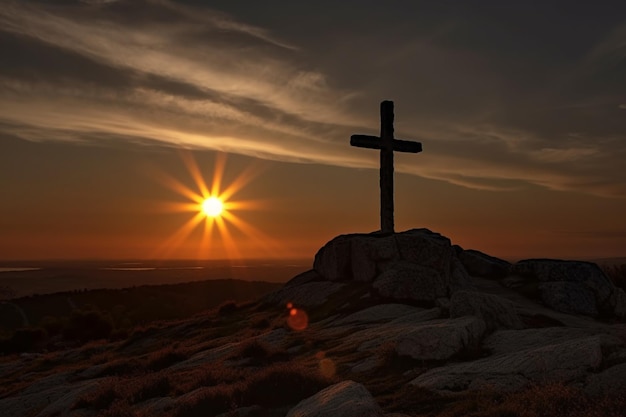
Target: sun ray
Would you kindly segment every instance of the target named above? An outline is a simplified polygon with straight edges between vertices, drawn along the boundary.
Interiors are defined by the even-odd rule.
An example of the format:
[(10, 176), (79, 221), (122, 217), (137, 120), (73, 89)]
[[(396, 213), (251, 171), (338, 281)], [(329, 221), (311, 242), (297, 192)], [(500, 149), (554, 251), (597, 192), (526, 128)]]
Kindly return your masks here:
[[(227, 155), (219, 152), (216, 156), (210, 191), (197, 163), (190, 152), (183, 150), (180, 154), (184, 164), (198, 190), (196, 191), (174, 178), (164, 173), (158, 173), (157, 178), (167, 187), (190, 201), (184, 202), (171, 202), (155, 204), (157, 211), (164, 210), (171, 212), (191, 212), (196, 213), (174, 232), (161, 246), (157, 251), (164, 257), (170, 254), (193, 234), (195, 229), (201, 226), (202, 230), (198, 235), (197, 258), (214, 258), (225, 255), (229, 259), (244, 259), (236, 239), (252, 239), (256, 247), (272, 257), (281, 253), (279, 244), (252, 225), (233, 213), (233, 211), (267, 209), (273, 204), (270, 200), (259, 199), (230, 201), (230, 197), (236, 194), (259, 174), (261, 170), (258, 164), (247, 167), (222, 191)], [(237, 230), (237, 236), (232, 235), (233, 230)]]
[(247, 167), (241, 174), (240, 173), (237, 177), (220, 195), (223, 200), (228, 200), (235, 194), (251, 181), (259, 175), (262, 170), (261, 166), (255, 165)]
[(215, 220), (221, 237), (224, 244), (224, 248), (226, 252), (229, 259), (243, 259), (237, 247), (231, 234), (222, 217), (216, 217)]
[(211, 249), (211, 237), (213, 229), (213, 225), (215, 224), (215, 219), (209, 216), (206, 216), (204, 224), (203, 232), (201, 242), (198, 251), (197, 257), (200, 258), (204, 255), (209, 254)]
[(161, 183), (168, 188), (184, 197), (188, 198), (193, 201), (200, 204), (203, 200), (202, 196), (195, 192), (189, 187), (188, 187), (181, 182), (172, 177), (165, 173), (160, 172), (156, 174), (157, 179)]
[(202, 220), (204, 216), (202, 212), (198, 212), (190, 219), (185, 223), (165, 242), (161, 246), (156, 253), (161, 255), (155, 257), (159, 258), (163, 258), (169, 256), (173, 250), (180, 246), (181, 242), (188, 238), (188, 237), (198, 225)]
[[(226, 161), (226, 154), (218, 153), (216, 156), (214, 173), (213, 178), (210, 195), (212, 196), (216, 196), (220, 195), (220, 189), (225, 169)], [(222, 198), (223, 200), (226, 198)]]
[(258, 210), (268, 208), (272, 206), (272, 201), (265, 199), (256, 199), (252, 200), (245, 200), (229, 201), (225, 201), (223, 205), (225, 210), (235, 210), (239, 211), (248, 210)]
[(188, 171), (192, 177), (200, 192), (200, 194), (204, 199), (208, 198), (210, 194), (205, 181), (201, 174), (201, 173), (195, 160), (189, 151), (181, 151), (181, 157)]

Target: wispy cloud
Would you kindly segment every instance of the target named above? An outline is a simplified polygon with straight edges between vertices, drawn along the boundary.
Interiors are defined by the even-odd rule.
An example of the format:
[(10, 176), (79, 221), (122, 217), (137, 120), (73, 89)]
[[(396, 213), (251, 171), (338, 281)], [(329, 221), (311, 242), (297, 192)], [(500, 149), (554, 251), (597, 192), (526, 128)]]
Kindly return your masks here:
[[(626, 196), (626, 179), (620, 167), (626, 154), (623, 132), (615, 122), (600, 123), (601, 128), (593, 129), (593, 123), (606, 120), (604, 108), (623, 109), (625, 105), (603, 97), (594, 108), (572, 105), (577, 100), (561, 99), (563, 91), (533, 91), (531, 79), (510, 81), (493, 67), (493, 57), (470, 47), (456, 48), (446, 36), (457, 36), (449, 30), (433, 29), (436, 36), (420, 35), (393, 48), (375, 44), (366, 45), (348, 37), (323, 50), (334, 59), (332, 63), (316, 64), (323, 58), (265, 28), (245, 23), (225, 13), (161, 0), (68, 2), (64, 4), (6, 1), (0, 9), (0, 45), (3, 51), (3, 64), (0, 68), (0, 131), (30, 140), (100, 141), (117, 140), (223, 150), (273, 159), (357, 167), (376, 167), (376, 152), (352, 149), (346, 144), (351, 133), (377, 133), (377, 100), (397, 97), (400, 105), (397, 127), (399, 137), (424, 141), (424, 154), (397, 158), (401, 171), (477, 189), (512, 190), (532, 184), (559, 190), (574, 190), (606, 195)], [(622, 49), (619, 29), (596, 48), (599, 55)], [(384, 61), (364, 67), (372, 49), (387, 50)], [(345, 83), (354, 73), (370, 81), (360, 83)]]

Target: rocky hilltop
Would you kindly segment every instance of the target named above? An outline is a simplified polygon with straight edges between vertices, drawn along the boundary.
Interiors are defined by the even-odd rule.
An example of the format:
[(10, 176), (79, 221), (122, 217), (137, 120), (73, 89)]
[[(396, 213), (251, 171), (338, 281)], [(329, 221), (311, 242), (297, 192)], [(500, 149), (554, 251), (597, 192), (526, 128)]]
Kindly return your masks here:
[[(221, 314), (215, 312), (138, 331), (125, 341), (107, 341), (61, 352), (27, 355), (0, 363), (4, 388), (0, 408), (6, 416), (101, 415), (235, 416), (350, 417), (421, 415), (586, 415), (601, 406), (604, 411), (598, 415), (620, 415), (626, 402), (626, 295), (594, 263), (531, 258), (512, 264), (474, 250), (465, 250), (441, 235), (422, 228), (390, 235), (356, 234), (337, 236), (317, 252), (312, 269), (292, 279), (281, 288), (257, 301)], [(523, 414), (514, 404), (525, 404), (525, 412), (534, 408), (528, 397), (562, 402), (553, 414)]]

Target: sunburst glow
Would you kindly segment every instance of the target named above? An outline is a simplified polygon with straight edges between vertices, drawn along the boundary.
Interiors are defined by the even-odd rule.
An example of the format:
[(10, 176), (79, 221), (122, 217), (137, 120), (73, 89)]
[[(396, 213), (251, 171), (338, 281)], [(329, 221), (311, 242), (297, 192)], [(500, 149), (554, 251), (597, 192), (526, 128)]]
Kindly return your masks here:
[(220, 216), (222, 214), (224, 205), (222, 201), (218, 198), (213, 196), (204, 200), (201, 205), (201, 209), (207, 216), (214, 217)]
[(252, 241), (269, 256), (277, 253), (275, 241), (234, 213), (234, 211), (254, 210), (266, 206), (266, 202), (257, 200), (233, 200), (232, 198), (260, 172), (257, 166), (251, 166), (244, 170), (231, 182), (222, 189), (226, 160), (225, 154), (217, 154), (211, 182), (206, 181), (192, 154), (184, 152), (181, 157), (198, 191), (178, 180), (162, 172), (155, 173), (163, 184), (184, 198), (186, 202), (166, 202), (164, 208), (169, 212), (191, 212), (191, 216), (157, 251), (156, 257), (168, 257), (171, 252), (191, 238), (192, 232), (198, 228), (203, 228), (198, 247), (198, 259), (219, 258), (225, 256), (230, 259), (242, 257), (237, 242), (237, 236), (232, 235), (235, 230), (244, 235), (246, 242)]

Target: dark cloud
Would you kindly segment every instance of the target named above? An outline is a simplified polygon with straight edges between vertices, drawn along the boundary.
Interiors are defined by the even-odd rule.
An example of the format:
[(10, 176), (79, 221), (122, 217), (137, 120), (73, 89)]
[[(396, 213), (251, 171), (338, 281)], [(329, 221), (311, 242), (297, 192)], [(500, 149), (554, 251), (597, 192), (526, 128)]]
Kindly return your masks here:
[(213, 1), (209, 10), (201, 1), (119, 1), (7, 2), (0, 12), (0, 47), (3, 51), (3, 64), (0, 68), (0, 113), (4, 132), (32, 140), (109, 141), (151, 142), (230, 151), (267, 158), (358, 167), (376, 166), (376, 156), (346, 147), (350, 133), (377, 133), (379, 100), (395, 99), (398, 136), (425, 142), (419, 165), (399, 157), (401, 170), (474, 188), (505, 190), (528, 186), (625, 196), (626, 182), (621, 166), (626, 155), (625, 119), (626, 27), (623, 2), (605, 2), (600, 6), (567, 2), (495, 2), (359, 1), (302, 3), (281, 1), (249, 2)]

